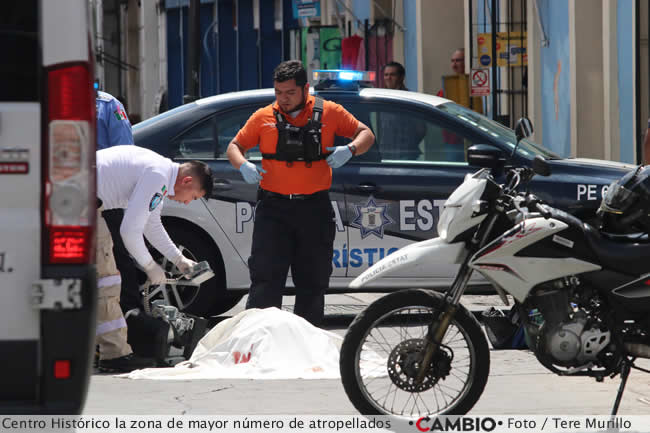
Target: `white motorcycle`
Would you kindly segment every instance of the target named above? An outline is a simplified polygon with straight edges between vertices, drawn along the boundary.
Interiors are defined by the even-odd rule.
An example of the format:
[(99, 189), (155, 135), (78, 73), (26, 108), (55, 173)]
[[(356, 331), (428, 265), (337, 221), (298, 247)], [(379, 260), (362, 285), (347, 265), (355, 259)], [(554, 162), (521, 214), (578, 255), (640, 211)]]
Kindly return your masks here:
[[(503, 169), (503, 161), (497, 149), (478, 144), (467, 151), (470, 164), (486, 167), (466, 178), (446, 202), (437, 227), (439, 237), (409, 245), (377, 262), (352, 282), (351, 287), (358, 288), (393, 271), (439, 263), (460, 264), (454, 283), (444, 294), (428, 290), (410, 289), (391, 293), (370, 304), (350, 325), (341, 347), (340, 368), (343, 385), (350, 400), (361, 413), (411, 417), (466, 414), (483, 393), (490, 371), (490, 353), (487, 340), (477, 320), (460, 302), (472, 272), (477, 271), (489, 280), (506, 305), (511, 294), (524, 325), (529, 345), (542, 365), (559, 375), (593, 377), (598, 381), (621, 374), (621, 382), (612, 413), (617, 412), (630, 368), (642, 369), (633, 364), (636, 357), (650, 357), (650, 283), (644, 258), (650, 256), (650, 246), (625, 236), (614, 239), (565, 212), (541, 204), (536, 197), (517, 192), (518, 187), (526, 185), (535, 174), (548, 176), (551, 168), (538, 156), (530, 168), (507, 168), (506, 185), (498, 185), (489, 168)], [(533, 133), (529, 119), (520, 119), (515, 130), (518, 142)], [(609, 197), (617, 188), (610, 187)]]

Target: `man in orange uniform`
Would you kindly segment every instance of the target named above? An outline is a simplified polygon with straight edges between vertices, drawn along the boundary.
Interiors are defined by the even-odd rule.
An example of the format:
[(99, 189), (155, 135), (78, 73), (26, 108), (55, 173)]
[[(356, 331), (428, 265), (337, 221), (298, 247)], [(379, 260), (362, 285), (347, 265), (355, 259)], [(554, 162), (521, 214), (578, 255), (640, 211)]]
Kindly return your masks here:
[[(260, 183), (253, 235), (251, 255), (248, 261), (251, 281), (247, 308), (281, 307), (286, 278), (290, 267), (296, 290), (294, 313), (318, 326), (322, 322), (324, 311), (324, 296), (332, 269), (333, 242), (335, 235), (334, 213), (328, 193), (332, 180), (332, 168), (342, 167), (352, 156), (366, 152), (374, 143), (374, 136), (370, 129), (338, 104), (309, 95), (309, 85), (306, 71), (299, 60), (282, 62), (274, 71), (275, 102), (255, 112), (228, 146), (227, 154), (232, 165), (240, 170), (245, 181), (251, 184)], [(259, 144), (263, 157), (261, 170), (245, 159), (245, 152)], [(345, 146), (332, 147), (336, 135), (351, 138), (352, 142)]]

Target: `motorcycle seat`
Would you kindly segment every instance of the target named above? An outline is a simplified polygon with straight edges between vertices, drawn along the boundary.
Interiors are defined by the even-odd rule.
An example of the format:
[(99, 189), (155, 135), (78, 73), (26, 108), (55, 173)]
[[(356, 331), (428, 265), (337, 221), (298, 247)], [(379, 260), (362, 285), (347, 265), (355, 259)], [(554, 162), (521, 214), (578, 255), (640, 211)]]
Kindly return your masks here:
[(617, 242), (638, 243), (646, 243), (650, 242), (650, 237), (645, 233), (638, 233), (622, 234), (605, 232), (601, 231), (601, 235), (606, 238), (613, 241)]
[(583, 222), (585, 236), (591, 247), (603, 266), (622, 273), (630, 275), (640, 275), (650, 271), (650, 263), (648, 259), (650, 256), (650, 243), (632, 240), (630, 237), (620, 236), (612, 237), (602, 233), (595, 228)]
[(578, 218), (559, 209), (549, 208), (552, 218), (559, 220), (578, 230), (582, 231), (589, 247), (595, 256), (594, 259), (598, 261), (601, 266), (628, 275), (640, 275), (650, 271), (650, 264), (648, 260), (650, 256), (650, 243), (639, 240), (634, 240), (631, 236), (613, 235), (601, 232), (596, 228), (584, 222)]

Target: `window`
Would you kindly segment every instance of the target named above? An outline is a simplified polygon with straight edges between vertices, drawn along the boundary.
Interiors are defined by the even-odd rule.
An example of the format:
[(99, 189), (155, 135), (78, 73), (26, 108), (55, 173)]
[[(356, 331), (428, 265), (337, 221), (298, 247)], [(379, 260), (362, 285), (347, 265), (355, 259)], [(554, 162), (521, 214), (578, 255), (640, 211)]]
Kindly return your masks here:
[[(259, 106), (251, 106), (235, 110), (219, 115), (217, 119), (218, 153), (218, 158), (227, 158), (226, 154), (227, 146), (246, 123), (250, 116), (258, 109), (262, 107), (261, 105)], [(247, 158), (261, 158), (258, 145), (248, 151), (246, 155)]]
[[(174, 157), (186, 159), (220, 159), (227, 158), (226, 151), (229, 144), (246, 122), (259, 106), (250, 106), (214, 115), (199, 122), (178, 137), (172, 145)], [(247, 158), (261, 157), (258, 146), (248, 151)]]
[(468, 148), (475, 143), (470, 139), (435, 122), (433, 115), (418, 111), (404, 108), (394, 104), (350, 103), (342, 104), (359, 120), (371, 128), (376, 138), (375, 143), (368, 153), (354, 158), (353, 162), (429, 162), (466, 163), (466, 153)]
[(215, 117), (211, 116), (195, 125), (175, 140), (172, 147), (174, 151), (173, 158), (194, 159), (212, 159), (218, 157), (218, 150), (215, 141)]
[[(438, 106), (438, 109), (444, 111), (465, 123), (471, 128), (476, 128), (504, 143), (512, 150), (515, 146), (516, 138), (514, 131), (488, 118), (467, 108), (454, 103), (449, 102)], [(525, 139), (520, 142), (518, 148), (518, 152), (527, 158), (532, 158), (536, 155), (540, 155), (547, 159), (557, 159), (561, 157), (537, 144), (529, 140)]]
[(36, 0), (24, 0), (15, 2), (3, 2), (0, 17), (0, 45), (3, 49), (2, 62), (0, 69), (0, 101), (37, 101), (39, 97), (39, 63), (38, 14), (39, 8)]

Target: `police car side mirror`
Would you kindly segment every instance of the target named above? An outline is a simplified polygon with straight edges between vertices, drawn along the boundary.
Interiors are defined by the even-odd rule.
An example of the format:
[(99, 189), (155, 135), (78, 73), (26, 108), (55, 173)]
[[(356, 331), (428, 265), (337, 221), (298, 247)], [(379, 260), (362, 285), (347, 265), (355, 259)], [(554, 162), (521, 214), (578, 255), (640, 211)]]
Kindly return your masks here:
[(515, 127), (516, 140), (518, 142), (524, 138), (530, 137), (534, 133), (532, 122), (527, 117), (523, 117), (518, 120)]
[(494, 146), (486, 144), (476, 144), (467, 149), (467, 155), (469, 166), (476, 166), (484, 168), (494, 168), (504, 164), (505, 159), (503, 152), (498, 148)]
[(534, 172), (538, 175), (545, 176), (551, 176), (551, 170), (550, 166), (546, 160), (540, 155), (536, 155), (532, 163), (532, 168)]

